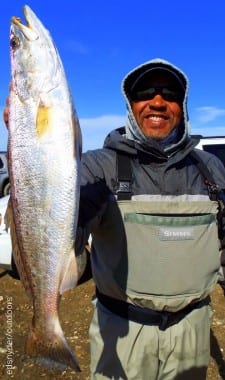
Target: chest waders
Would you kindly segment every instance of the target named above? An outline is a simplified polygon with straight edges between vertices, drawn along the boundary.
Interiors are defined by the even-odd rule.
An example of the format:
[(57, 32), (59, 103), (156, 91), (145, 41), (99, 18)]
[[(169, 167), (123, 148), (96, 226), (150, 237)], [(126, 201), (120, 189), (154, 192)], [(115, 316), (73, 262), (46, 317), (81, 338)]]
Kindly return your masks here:
[[(112, 235), (109, 248), (105, 245), (107, 265), (99, 263), (100, 271), (96, 270), (97, 299), (108, 309), (124, 318), (137, 322), (152, 325), (157, 325), (163, 330), (172, 325), (177, 323), (194, 309), (201, 308), (205, 303), (218, 280), (218, 272), (220, 265), (220, 259), (217, 218), (218, 210), (218, 200), (216, 188), (213, 184), (209, 171), (194, 152), (191, 158), (198, 163), (199, 170), (208, 181), (210, 200), (191, 198), (185, 201), (174, 198), (169, 201), (164, 200), (156, 201), (132, 200), (132, 172), (130, 158), (121, 154), (117, 154), (117, 171), (118, 179), (117, 202), (111, 202), (106, 220), (113, 219), (114, 223), (106, 226)], [(96, 236), (96, 248), (103, 252), (103, 242)], [(101, 281), (103, 266), (105, 270), (105, 275), (108, 279), (108, 283), (104, 286), (105, 280)], [(115, 234), (122, 237), (118, 244), (116, 243)]]
[(113, 379), (118, 380), (158, 380), (191, 379), (205, 380), (210, 356), (210, 330), (212, 315), (209, 296), (217, 281), (220, 258), (217, 220), (218, 214), (218, 192), (207, 172), (202, 176), (210, 182), (208, 186), (211, 199), (191, 196), (185, 201), (176, 196), (170, 201), (161, 199), (159, 202), (149, 195), (149, 200), (132, 197), (132, 173), (130, 159), (124, 156), (118, 156), (118, 182), (117, 201), (109, 202), (107, 213), (101, 224), (101, 230), (95, 232), (92, 256), (94, 277), (97, 287), (93, 318), (89, 331), (91, 347), (91, 380)]

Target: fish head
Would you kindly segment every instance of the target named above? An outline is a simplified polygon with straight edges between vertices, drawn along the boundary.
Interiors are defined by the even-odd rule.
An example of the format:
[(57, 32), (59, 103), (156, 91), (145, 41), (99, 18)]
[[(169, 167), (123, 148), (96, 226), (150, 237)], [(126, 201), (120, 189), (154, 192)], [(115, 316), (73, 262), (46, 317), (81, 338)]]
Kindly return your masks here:
[(31, 9), (29, 6), (24, 6), (24, 15), (26, 22), (24, 25), (20, 18), (14, 16), (11, 18), (10, 35), (10, 51), (11, 67), (12, 89), (19, 97), (22, 102), (32, 98), (34, 101), (39, 99), (40, 93), (44, 92), (47, 93), (53, 89), (56, 88), (62, 77), (63, 67), (57, 50), (49, 32)]

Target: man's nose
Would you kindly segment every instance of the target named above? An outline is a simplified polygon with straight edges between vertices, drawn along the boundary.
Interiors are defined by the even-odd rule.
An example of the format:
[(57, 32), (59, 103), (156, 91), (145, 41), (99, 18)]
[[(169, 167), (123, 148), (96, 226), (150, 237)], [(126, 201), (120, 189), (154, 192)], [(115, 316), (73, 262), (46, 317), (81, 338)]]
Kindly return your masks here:
[(149, 100), (149, 107), (151, 108), (155, 108), (160, 109), (158, 108), (162, 109), (161, 108), (165, 109), (167, 106), (167, 104), (165, 100), (161, 95), (162, 94), (156, 94), (153, 98)]

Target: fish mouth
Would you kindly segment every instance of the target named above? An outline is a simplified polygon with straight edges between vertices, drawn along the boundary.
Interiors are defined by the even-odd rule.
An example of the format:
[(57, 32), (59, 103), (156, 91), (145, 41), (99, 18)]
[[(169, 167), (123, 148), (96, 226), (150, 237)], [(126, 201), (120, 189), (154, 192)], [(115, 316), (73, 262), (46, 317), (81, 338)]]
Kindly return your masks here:
[[(27, 59), (25, 50), (29, 51), (30, 65), (25, 64), (27, 71), (33, 72), (34, 68), (32, 65), (34, 65), (37, 72), (42, 71), (41, 65), (46, 64), (45, 71), (45, 79), (46, 91), (49, 91), (58, 86), (58, 82), (61, 77), (61, 64), (58, 52), (56, 48), (50, 33), (49, 32), (29, 6), (25, 5), (23, 8), (23, 13), (24, 17), (20, 17), (13, 16), (11, 19), (10, 38), (11, 56), (15, 55), (16, 50), (21, 46), (21, 52), (24, 56), (24, 61)], [(37, 65), (37, 61), (41, 62)], [(38, 53), (38, 59), (36, 58)], [(50, 76), (51, 80), (48, 80)]]
[(29, 40), (35, 40), (39, 38), (39, 35), (32, 22), (32, 20), (34, 20), (37, 18), (36, 17), (32, 11), (28, 6), (24, 6), (23, 11), (26, 24), (22, 22), (21, 18), (16, 16), (13, 16), (11, 19), (11, 24), (20, 30), (25, 37)]

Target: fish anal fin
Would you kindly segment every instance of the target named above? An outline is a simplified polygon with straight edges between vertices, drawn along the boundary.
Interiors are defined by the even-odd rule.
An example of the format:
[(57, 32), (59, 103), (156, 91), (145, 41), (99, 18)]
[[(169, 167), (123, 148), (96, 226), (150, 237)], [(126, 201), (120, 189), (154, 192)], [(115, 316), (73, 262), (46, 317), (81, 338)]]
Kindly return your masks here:
[(60, 294), (72, 289), (76, 286), (78, 279), (78, 268), (75, 256), (75, 253), (73, 249), (71, 251), (70, 257), (68, 261), (67, 267), (66, 267), (62, 277), (62, 279), (59, 290)]

